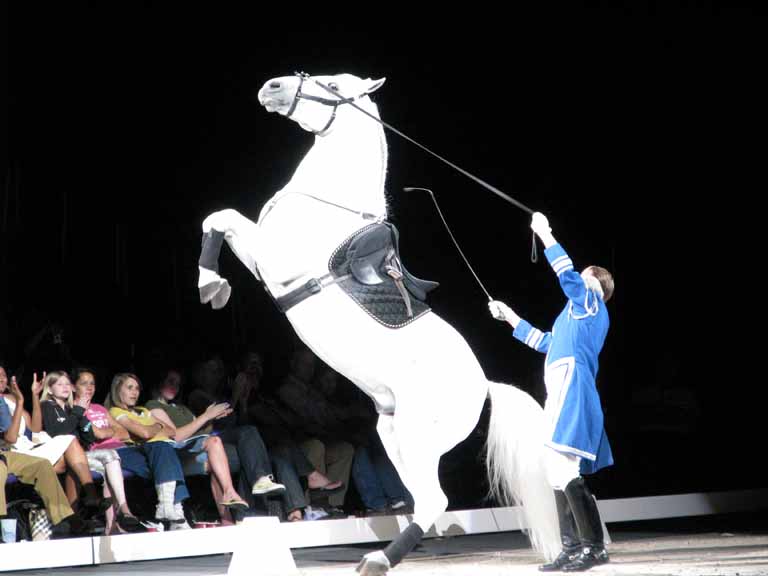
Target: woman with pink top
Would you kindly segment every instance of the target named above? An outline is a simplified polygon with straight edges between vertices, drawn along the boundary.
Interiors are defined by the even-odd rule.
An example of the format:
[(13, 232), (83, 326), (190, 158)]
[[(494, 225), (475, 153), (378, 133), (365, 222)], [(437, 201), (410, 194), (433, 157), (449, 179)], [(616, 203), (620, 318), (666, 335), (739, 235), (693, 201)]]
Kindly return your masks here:
[(143, 531), (143, 527), (132, 513), (126, 500), (122, 467), (118, 449), (127, 447), (123, 440), (128, 438), (128, 431), (112, 417), (104, 406), (91, 402), (95, 392), (95, 378), (93, 370), (80, 368), (74, 373), (74, 406), (82, 408), (87, 429), (81, 437), (85, 436), (88, 442), (86, 454), (90, 469), (100, 473), (105, 477), (104, 488), (104, 496), (113, 495), (114, 508), (110, 508), (106, 513), (106, 533)]

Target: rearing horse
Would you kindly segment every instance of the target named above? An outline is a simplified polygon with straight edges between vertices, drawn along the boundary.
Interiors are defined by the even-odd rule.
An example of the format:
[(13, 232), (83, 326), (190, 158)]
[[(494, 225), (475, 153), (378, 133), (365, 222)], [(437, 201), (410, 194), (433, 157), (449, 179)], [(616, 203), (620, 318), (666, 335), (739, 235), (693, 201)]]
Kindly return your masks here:
[[(401, 268), (395, 245), (375, 242), (368, 252), (357, 243), (357, 257), (345, 262), (344, 256), (365, 231), (380, 230), (388, 214), (384, 188), (387, 163), (387, 148), (383, 126), (352, 107), (351, 102), (378, 119), (378, 109), (369, 97), (385, 80), (362, 79), (349, 74), (311, 78), (300, 74), (266, 81), (258, 96), (266, 110), (287, 117), (315, 135), (315, 143), (295, 170), (291, 180), (265, 204), (256, 223), (231, 209), (214, 212), (204, 220), (199, 284), (201, 301), (219, 309), (227, 303), (231, 287), (218, 273), (217, 260), (224, 239), (243, 264), (262, 282), (286, 315), (299, 337), (319, 358), (357, 385), (374, 401), (379, 415), (377, 429), (388, 455), (414, 499), (413, 521), (386, 549), (365, 555), (357, 569), (364, 575), (383, 574), (409, 553), (448, 505), (438, 477), (439, 459), (473, 431), (488, 396), (492, 402), (487, 461), (492, 490), (507, 503), (520, 502), (532, 544), (550, 560), (561, 549), (553, 496), (541, 467), (543, 410), (529, 395), (512, 386), (489, 382), (464, 337), (422, 303), (426, 283), (414, 278)], [(395, 298), (405, 311), (402, 322), (389, 323), (375, 319), (349, 287), (361, 281), (364, 289), (396, 285)]]

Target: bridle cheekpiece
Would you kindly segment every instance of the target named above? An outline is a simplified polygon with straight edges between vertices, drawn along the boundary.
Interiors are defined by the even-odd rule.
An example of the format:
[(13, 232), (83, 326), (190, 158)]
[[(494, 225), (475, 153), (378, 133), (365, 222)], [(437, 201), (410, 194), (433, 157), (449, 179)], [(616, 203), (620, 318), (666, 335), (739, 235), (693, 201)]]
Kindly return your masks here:
[[(295, 72), (295, 76), (299, 77), (300, 81), (295, 95), (290, 107), (286, 114), (286, 118), (290, 118), (295, 111), (299, 100), (302, 99), (317, 102), (324, 105), (333, 107), (332, 113), (326, 125), (319, 131), (311, 130), (316, 135), (322, 136), (329, 130), (336, 117), (337, 109), (341, 105), (353, 102), (365, 96), (367, 92), (354, 97), (345, 98), (338, 94), (335, 90), (313, 78), (308, 74), (304, 72)], [(311, 80), (318, 85), (331, 94), (338, 97), (334, 99), (321, 97), (302, 92), (302, 87), (305, 80)]]

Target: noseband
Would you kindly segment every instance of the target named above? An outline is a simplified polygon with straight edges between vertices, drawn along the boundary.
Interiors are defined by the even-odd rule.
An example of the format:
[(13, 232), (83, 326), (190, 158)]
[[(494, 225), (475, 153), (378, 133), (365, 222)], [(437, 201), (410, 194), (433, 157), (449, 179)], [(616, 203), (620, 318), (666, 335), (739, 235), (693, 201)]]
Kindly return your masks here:
[[(337, 109), (340, 105), (350, 103), (366, 95), (366, 92), (355, 97), (332, 99), (320, 97), (302, 92), (302, 88), (304, 81), (311, 78), (308, 73), (296, 72), (295, 75), (299, 77), (300, 81), (293, 101), (286, 115), (287, 118), (291, 118), (296, 109), (298, 103), (300, 99), (312, 101), (328, 106), (332, 106), (333, 110), (331, 116), (325, 126), (319, 131), (311, 131), (316, 135), (324, 135), (330, 128), (336, 117)], [(330, 93), (334, 93), (335, 91), (312, 78), (312, 80)]]

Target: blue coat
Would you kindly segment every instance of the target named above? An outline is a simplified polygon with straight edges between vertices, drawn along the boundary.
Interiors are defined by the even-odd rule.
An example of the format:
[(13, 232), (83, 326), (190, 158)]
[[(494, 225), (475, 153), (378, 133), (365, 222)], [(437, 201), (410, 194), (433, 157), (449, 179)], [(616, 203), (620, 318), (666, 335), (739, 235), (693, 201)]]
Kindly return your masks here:
[(545, 411), (552, 428), (548, 445), (557, 450), (581, 456), (581, 473), (592, 473), (613, 463), (613, 458), (605, 431), (603, 414), (595, 380), (598, 369), (598, 358), (609, 328), (608, 311), (600, 296), (586, 286), (579, 273), (574, 270), (572, 261), (560, 245), (556, 244), (545, 250), (545, 254), (559, 281), (568, 301), (556, 320), (550, 332), (543, 332), (522, 319), (513, 332), (515, 337), (535, 350), (546, 354), (545, 365), (545, 381), (547, 388)]

